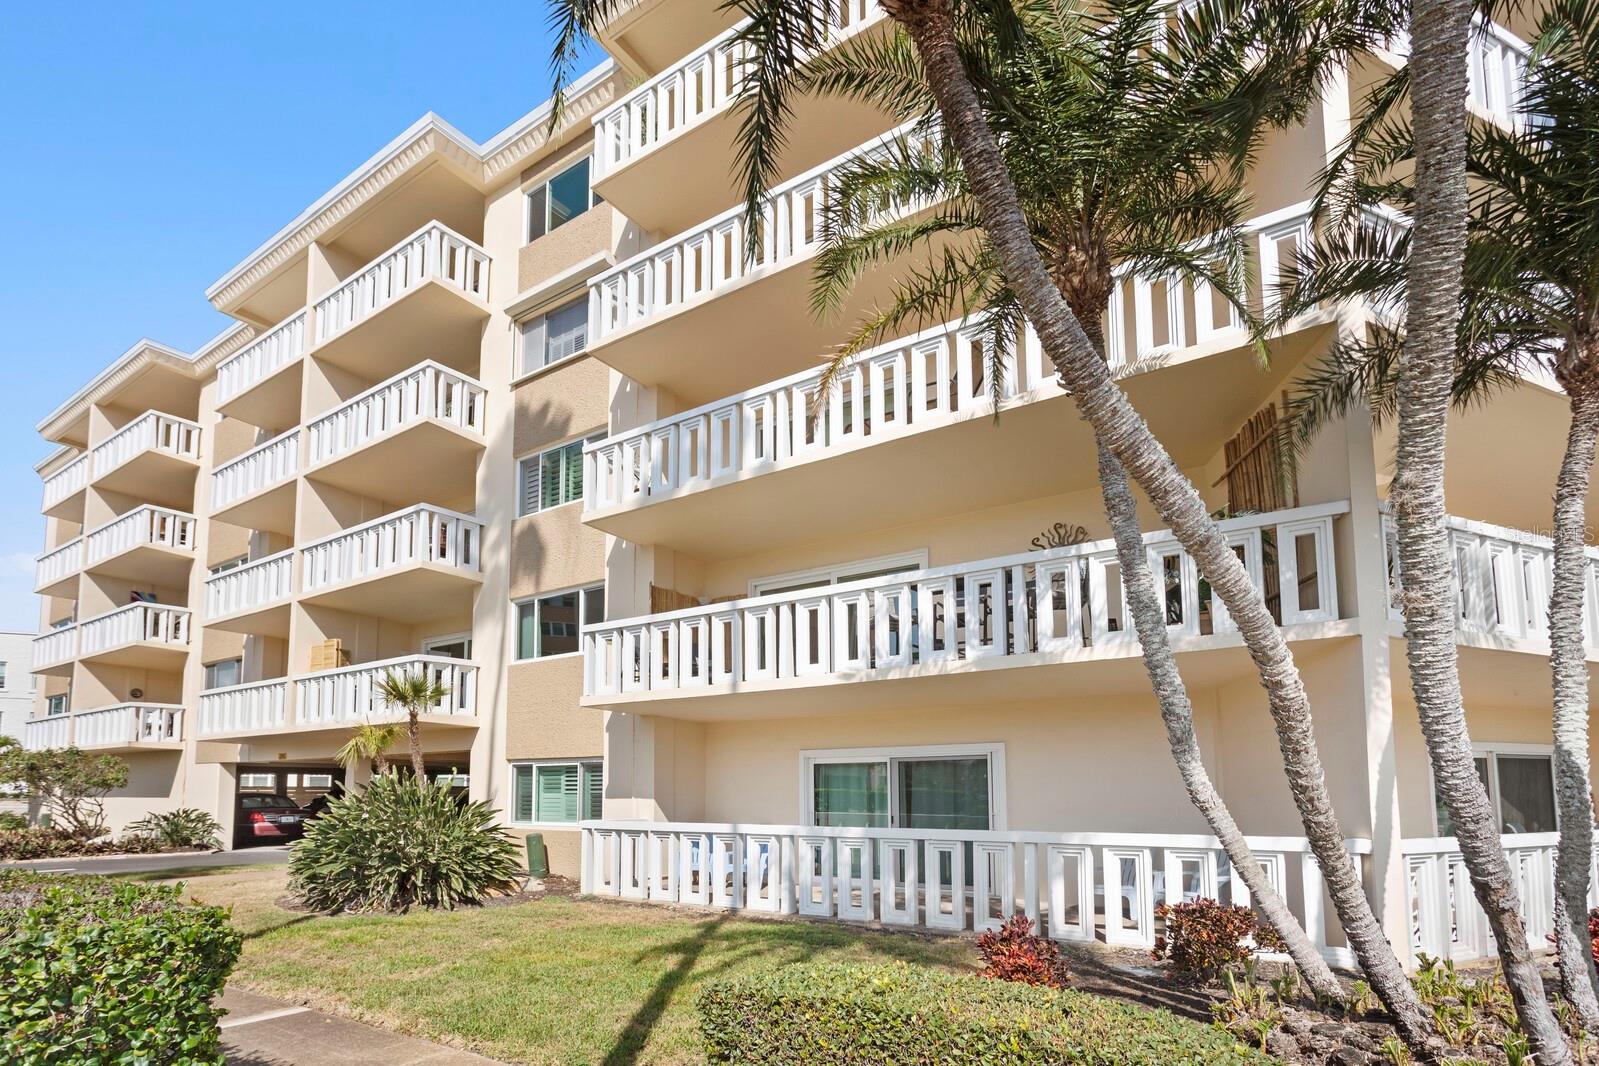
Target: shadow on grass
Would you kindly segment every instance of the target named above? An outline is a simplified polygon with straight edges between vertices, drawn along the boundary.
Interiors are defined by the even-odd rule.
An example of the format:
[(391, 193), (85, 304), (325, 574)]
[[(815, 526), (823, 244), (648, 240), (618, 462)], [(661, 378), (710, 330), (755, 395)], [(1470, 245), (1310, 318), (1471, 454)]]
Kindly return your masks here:
[(650, 994), (634, 1013), (603, 1060), (604, 1066), (631, 1066), (638, 1061), (638, 1057), (678, 988), (689, 978), (701, 954), (726, 924), (726, 918), (717, 918), (699, 926), (692, 935), (640, 954), (635, 962), (642, 962), (650, 957), (671, 956), (675, 960), (671, 966), (657, 981)]

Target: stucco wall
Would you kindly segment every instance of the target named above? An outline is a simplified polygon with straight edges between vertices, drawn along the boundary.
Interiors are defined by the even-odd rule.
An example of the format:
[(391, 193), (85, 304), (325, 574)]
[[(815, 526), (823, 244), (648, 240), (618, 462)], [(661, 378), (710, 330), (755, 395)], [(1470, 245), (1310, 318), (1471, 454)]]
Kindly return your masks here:
[(506, 741), (506, 756), (509, 760), (594, 757), (603, 752), (602, 716), (600, 711), (580, 707), (582, 680), (582, 660), (580, 656), (564, 656), (546, 660), (512, 664), (508, 670)]

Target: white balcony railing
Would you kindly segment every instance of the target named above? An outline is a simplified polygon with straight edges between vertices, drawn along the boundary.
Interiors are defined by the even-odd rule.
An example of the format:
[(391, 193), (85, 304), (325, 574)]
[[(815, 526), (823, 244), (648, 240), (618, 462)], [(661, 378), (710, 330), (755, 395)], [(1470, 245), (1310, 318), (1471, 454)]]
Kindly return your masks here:
[(193, 515), (151, 505), (144, 505), (126, 513), (86, 534), (86, 565), (91, 566), (140, 547), (160, 547), (191, 553), (195, 550), (196, 521)]
[[(653, 499), (761, 473), (792, 457), (837, 454), (871, 443), (937, 427), (971, 415), (993, 412), (994, 388), (986, 378), (985, 329), (977, 322), (952, 322), (864, 351), (840, 374), (831, 393), (818, 405), (820, 367), (591, 443), (585, 447), (585, 511), (648, 503)], [(1191, 285), (1176, 277), (1151, 280), (1120, 271), (1104, 325), (1112, 366), (1126, 366), (1130, 350), (1141, 360), (1156, 359), (1183, 348), (1230, 339), (1241, 342), (1246, 336), (1241, 315), (1215, 306), (1214, 294), (1203, 284)], [(1278, 287), (1289, 282), (1296, 252), (1309, 238), (1308, 204), (1257, 219), (1247, 227), (1253, 301), (1264, 307), (1275, 301)], [(1063, 394), (1030, 326), (1007, 361), (999, 389), (1001, 400), (1050, 398)]]
[(180, 647), (188, 645), (190, 635), (190, 611), (186, 608), (144, 603), (133, 603), (84, 621), (78, 627), (80, 631), (79, 656), (86, 657), (130, 644), (153, 644)]
[(474, 517), (426, 505), (418, 505), (304, 545), (302, 552), (301, 587), (307, 593), (347, 582), (371, 578), (417, 564), (436, 564), (467, 573), (477, 573), (481, 566), (479, 552), (483, 527)]
[[(1462, 961), (1492, 956), (1495, 950), (1485, 914), (1477, 902), (1455, 837), (1406, 840), (1402, 842), (1412, 955), (1423, 952), (1435, 958)], [(1559, 833), (1505, 834), (1500, 840), (1508, 861), (1529, 943), (1543, 945), (1554, 928), (1554, 892), (1553, 871)]]
[(138, 703), (78, 712), (72, 715), (73, 743), (80, 748), (123, 747), (141, 744), (170, 743), (181, 741), (183, 706), (177, 705)]
[[(709, 118), (730, 109), (743, 89), (745, 50), (735, 38), (743, 27), (743, 23), (719, 34), (708, 43), (627, 94), (622, 100), (593, 118), (596, 130), (595, 179), (600, 179)], [(882, 10), (874, 0), (852, 0), (838, 5), (827, 4), (822, 13), (829, 23), (829, 33), (823, 48), (831, 47), (882, 16)]]
[(220, 364), (217, 369), (217, 406), (224, 404), (265, 380), (303, 355), (305, 348), (305, 329), (306, 313), (301, 310)]
[[(1248, 906), (1249, 891), (1233, 873), (1215, 837), (1200, 835), (1128, 833), (1064, 833), (619, 821), (583, 821), (579, 880), (584, 893), (647, 901), (864, 922), (956, 933), (997, 929), (1012, 915), (1026, 914), (1040, 932), (1055, 939), (1149, 948), (1157, 937), (1156, 905), (1204, 897)], [(1314, 944), (1333, 962), (1348, 963), (1348, 950), (1330, 947), (1320, 868), (1303, 837), (1265, 837), (1248, 841), (1269, 880), (1292, 906)], [(1347, 846), (1356, 857), (1370, 853), (1370, 841), (1352, 839)]]
[(292, 593), (292, 574), (293, 548), (207, 576), (205, 583), (206, 616), (210, 620), (234, 614), (257, 610), (287, 601)]
[(485, 428), (485, 389), (476, 380), (429, 360), (362, 393), (308, 425), (308, 464), (313, 466), (351, 453), (381, 438), (425, 419), (436, 419), (482, 436)]
[(377, 692), (378, 684), (390, 674), (403, 676), (423, 672), (447, 689), (446, 695), (422, 714), (472, 716), (476, 714), (476, 666), (472, 662), (431, 655), (415, 655), (301, 676), (295, 679), (296, 724), (357, 724), (365, 721), (404, 720), (406, 711), (387, 703)]
[(299, 430), (292, 429), (255, 447), (215, 469), (212, 474), (211, 491), (211, 506), (213, 511), (221, 510), (251, 496), (284, 483), (293, 478), (299, 469)]
[[(686, 305), (708, 298), (748, 278), (775, 271), (813, 253), (821, 244), (827, 189), (835, 174), (858, 159), (890, 150), (884, 146), (912, 131), (908, 125), (867, 146), (857, 148), (775, 187), (766, 201), (760, 225), (760, 249), (752, 258), (745, 248), (746, 221), (743, 206), (734, 208), (687, 232), (660, 243), (590, 281), (589, 336), (598, 341)], [(930, 150), (930, 142), (918, 150)]]
[(314, 303), (315, 339), (320, 344), (350, 328), (432, 279), (482, 300), (487, 300), (490, 257), (483, 248), (438, 222), (431, 222)]
[[(1548, 607), (1553, 575), (1553, 549), (1551, 540), (1528, 532), (1450, 516), (1448, 521), (1454, 556), (1453, 565), (1460, 631), (1513, 638), (1548, 639)], [(1586, 548), (1584, 631), (1588, 646), (1599, 647), (1599, 548)], [(1390, 618), (1402, 622), (1400, 567), (1395, 519), (1389, 514), (1383, 515)]]
[(77, 656), (79, 644), (79, 628), (75, 623), (54, 628), (33, 638), (32, 645), (32, 667), (37, 670), (57, 665), (73, 659)]
[(152, 411), (140, 416), (113, 434), (92, 450), (93, 477), (97, 480), (144, 452), (159, 452), (182, 459), (198, 462), (201, 427), (191, 420)]
[(290, 682), (285, 679), (274, 679), (204, 691), (199, 696), (197, 733), (201, 736), (268, 731), (283, 728), (287, 722), (287, 704)]
[[(691, 695), (708, 687), (838, 676), (865, 679), (933, 671), (981, 659), (1028, 665), (1057, 661), (1065, 651), (1133, 641), (1113, 542), (1107, 540), (933, 569), (898, 573), (587, 626), (583, 630), (586, 696), (641, 692)], [(1332, 523), (1348, 506), (1340, 502), (1231, 519), (1220, 524), (1283, 626), (1338, 618)], [(1164, 588), (1169, 629), (1177, 637), (1227, 633), (1235, 629), (1222, 606), (1200, 582), (1194, 562), (1167, 531), (1145, 534), (1151, 569)]]
[(38, 557), (36, 568), (36, 589), (43, 589), (67, 578), (81, 570), (84, 556), (84, 538), (79, 536)]
[(59, 504), (85, 488), (89, 479), (90, 459), (89, 454), (83, 454), (43, 480), (43, 509), (47, 510)]
[(72, 721), (71, 716), (64, 714), (31, 718), (25, 721), (23, 740), (25, 750), (33, 751), (69, 747), (73, 743)]

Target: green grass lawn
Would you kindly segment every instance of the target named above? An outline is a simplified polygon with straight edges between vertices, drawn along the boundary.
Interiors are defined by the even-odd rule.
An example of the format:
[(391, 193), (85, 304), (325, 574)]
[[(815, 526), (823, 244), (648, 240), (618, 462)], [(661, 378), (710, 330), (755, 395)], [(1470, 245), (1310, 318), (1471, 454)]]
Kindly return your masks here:
[(807, 922), (745, 919), (668, 910), (661, 907), (549, 897), (524, 904), (390, 917), (322, 917), (293, 912), (276, 905), (285, 892), (286, 867), (270, 866), (199, 872), (185, 879), (189, 893), (206, 902), (230, 906), (247, 945), (231, 980), (236, 986), (303, 1001), (412, 1034), (464, 1044), (487, 1056), (526, 1063), (699, 1063), (694, 996), (706, 982), (731, 974), (800, 961), (910, 961), (957, 969), (974, 969), (975, 951), (969, 940), (890, 934)]

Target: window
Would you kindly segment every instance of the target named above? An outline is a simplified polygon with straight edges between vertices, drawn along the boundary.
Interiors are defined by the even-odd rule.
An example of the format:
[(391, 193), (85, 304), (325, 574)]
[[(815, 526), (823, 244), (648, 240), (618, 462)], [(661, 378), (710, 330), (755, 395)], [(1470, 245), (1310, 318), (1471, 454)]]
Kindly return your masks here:
[(835, 566), (770, 576), (752, 580), (749, 587), (751, 595), (766, 595), (850, 581), (925, 568), (927, 564), (926, 551), (846, 563)]
[(69, 698), (67, 694), (60, 694), (47, 697), (46, 704), (46, 713), (50, 716), (56, 716), (66, 714), (68, 710), (68, 704)]
[(537, 315), (521, 321), (518, 326), (520, 339), (519, 373), (524, 375), (586, 351), (588, 316), (588, 303), (585, 296), (541, 315)]
[(253, 789), (271, 789), (276, 787), (276, 774), (271, 772), (246, 772), (239, 775), (239, 787)]
[(215, 575), (220, 574), (237, 568), (245, 564), (249, 557), (241, 555), (221, 562), (209, 568), (209, 575)]
[(7, 665), (6, 661), (0, 660), (0, 689), (8, 689), (7, 672)]
[(603, 767), (600, 761), (545, 762), (513, 764), (513, 822), (569, 823), (601, 817), (603, 794)]
[(590, 189), (590, 160), (586, 157), (547, 180), (527, 191), (528, 217), (528, 241), (532, 241), (570, 221), (602, 201)]
[(966, 749), (927, 748), (856, 752), (819, 752), (806, 755), (807, 813), (811, 825), (849, 827), (892, 827), (989, 831), (1002, 819), (996, 817), (993, 782), (1003, 778), (998, 768), (1002, 749), (996, 745)]
[[(1475, 762), (1479, 778), (1483, 781), (1504, 833), (1532, 833), (1553, 832), (1557, 830), (1551, 749), (1546, 746), (1524, 745), (1499, 745), (1477, 748)], [(1438, 836), (1453, 836), (1454, 829), (1448, 812), (1435, 786), (1435, 807)]]
[(516, 604), (516, 659), (532, 659), (579, 652), (580, 648), (579, 637), (582, 626), (597, 624), (605, 619), (605, 587), (601, 585), (550, 594)]
[(242, 659), (230, 659), (204, 665), (204, 688), (208, 690), (230, 687), (241, 683)]
[[(521, 459), (518, 463), (518, 517), (581, 501), (583, 493), (583, 448), (586, 440), (577, 440)], [(601, 435), (597, 434), (587, 440), (601, 440)]]

